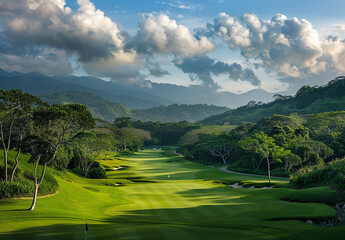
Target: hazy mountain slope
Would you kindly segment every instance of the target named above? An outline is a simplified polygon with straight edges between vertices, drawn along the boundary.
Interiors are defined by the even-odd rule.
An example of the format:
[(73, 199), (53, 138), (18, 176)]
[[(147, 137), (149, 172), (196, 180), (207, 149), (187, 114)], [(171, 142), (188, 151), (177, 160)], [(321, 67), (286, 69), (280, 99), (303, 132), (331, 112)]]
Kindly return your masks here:
[[(129, 108), (134, 109), (146, 109), (163, 105), (169, 105), (174, 103), (181, 104), (211, 104), (220, 106), (237, 107), (245, 104), (252, 100), (266, 102), (271, 100), (273, 94), (260, 89), (253, 90), (242, 94), (236, 94), (228, 92), (219, 92), (213, 89), (197, 85), (193, 85), (188, 87), (161, 83), (155, 83), (147, 81), (142, 85), (135, 84), (129, 85), (122, 84), (87, 76), (81, 77), (71, 75), (69, 76), (48, 76), (38, 73), (29, 73), (25, 74), (16, 72), (10, 73), (0, 69), (0, 88), (5, 89), (11, 89), (18, 88), (30, 93), (39, 94), (47, 94), (71, 90), (76, 91), (82, 91), (89, 92), (106, 100), (120, 103)], [(146, 88), (144, 85), (151, 86)]]
[(166, 105), (174, 102), (162, 97), (158, 96), (146, 91), (147, 88), (136, 85), (129, 85), (121, 84), (109, 81), (105, 81), (101, 79), (93, 77), (85, 76), (79, 77), (71, 75), (72, 76), (53, 76), (52, 78), (64, 83), (71, 84), (71, 83), (75, 84), (92, 89), (93, 93), (107, 100), (114, 102), (118, 102), (124, 105), (129, 108), (134, 109), (145, 109), (150, 108), (155, 106)]
[(118, 117), (123, 117), (131, 115), (131, 110), (118, 103), (110, 102), (103, 99), (90, 93), (85, 92), (69, 91), (61, 92), (49, 95), (40, 95), (39, 97), (50, 104), (57, 104), (76, 103), (80, 103), (85, 105), (95, 118), (102, 119), (110, 122), (114, 121)]
[[(170, 104), (171, 102), (147, 93), (138, 94), (138, 91), (128, 91), (121, 88), (121, 85), (117, 85), (97, 78), (68, 76), (60, 77), (51, 77), (35, 72), (23, 74), (24, 73), (14, 72), (10, 73), (0, 69), (0, 88), (8, 90), (13, 89), (20, 89), (26, 92), (34, 94), (48, 94), (72, 90), (75, 91), (80, 91), (89, 92), (108, 100), (121, 103), (130, 108), (150, 108), (155, 106), (159, 106), (163, 104)], [(145, 98), (143, 100), (139, 97)]]
[(243, 122), (256, 122), (264, 117), (272, 116), (274, 114), (288, 115), (292, 113), (308, 114), (332, 111), (341, 111), (345, 110), (345, 79), (339, 79), (329, 82), (326, 86), (316, 87), (304, 86), (298, 91), (294, 97), (284, 96), (281, 97), (272, 102), (265, 104), (250, 104), (228, 111), (224, 113), (206, 118), (200, 123), (207, 124), (222, 124), (226, 122), (233, 124), (240, 124)]
[(162, 106), (144, 110), (131, 110), (118, 103), (108, 101), (87, 92), (69, 91), (55, 93), (54, 94), (38, 95), (43, 100), (51, 104), (80, 103), (86, 105), (87, 109), (92, 113), (94, 117), (100, 119), (112, 122), (119, 117), (132, 117), (134, 120), (149, 121), (174, 122), (183, 121), (195, 122), (217, 113), (221, 113), (229, 109), (227, 108), (203, 104), (191, 105), (179, 105), (175, 104), (167, 106)]
[(236, 94), (228, 92), (222, 91), (216, 91), (216, 90), (197, 85), (192, 85), (188, 87), (182, 86), (178, 86), (171, 84), (167, 84), (151, 83), (152, 88), (144, 90), (150, 92), (154, 95), (167, 98), (177, 103), (186, 104), (211, 104), (221, 106), (226, 106), (232, 108), (238, 107), (246, 104), (250, 101), (254, 100), (258, 102), (267, 102), (271, 101), (274, 94), (266, 92), (265, 90), (259, 89), (252, 90), (245, 93), (240, 94)]
[(133, 120), (149, 121), (172, 122), (184, 121), (193, 122), (199, 121), (203, 119), (208, 116), (216, 114), (222, 113), (228, 110), (228, 108), (211, 105), (203, 104), (197, 104), (193, 105), (181, 104), (183, 105), (172, 104), (174, 105), (155, 107), (150, 109), (142, 110), (132, 110), (132, 116)]

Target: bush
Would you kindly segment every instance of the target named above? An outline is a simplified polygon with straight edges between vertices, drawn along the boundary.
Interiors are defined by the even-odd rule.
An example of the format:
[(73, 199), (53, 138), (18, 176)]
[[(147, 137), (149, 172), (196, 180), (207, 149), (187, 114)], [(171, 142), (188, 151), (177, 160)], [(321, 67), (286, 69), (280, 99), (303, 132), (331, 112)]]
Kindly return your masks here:
[[(0, 179), (0, 199), (8, 198), (21, 197), (32, 197), (34, 192), (34, 164), (30, 162), (30, 155), (26, 154), (21, 154), (19, 160), (20, 164), (16, 172), (13, 183), (9, 181), (5, 182), (6, 181)], [(58, 182), (54, 177), (52, 173), (52, 169), (49, 167), (46, 172), (44, 180), (41, 185), (39, 189), (39, 195), (44, 195), (51, 194), (55, 193), (58, 189)], [(9, 167), (8, 172), (11, 173), (14, 163), (13, 159), (17, 153), (14, 151), (9, 151)], [(0, 174), (3, 174), (4, 170), (4, 166), (0, 166)], [(38, 171), (38, 176), (42, 170), (42, 166), (39, 166)], [(0, 155), (4, 152), (0, 151)]]
[(345, 191), (345, 159), (341, 160), (338, 160), (331, 162), (323, 167), (316, 168), (306, 169), (300, 173), (296, 174), (292, 177), (290, 181), (294, 186), (298, 188), (302, 188), (318, 186), (327, 185), (335, 188), (341, 191)]
[[(33, 196), (34, 192), (34, 184), (33, 180), (31, 180), (23, 176), (18, 176), (13, 183), (12, 183), (8, 181), (6, 182), (2, 180), (0, 182), (0, 199), (8, 198), (21, 197), (29, 197)], [(45, 178), (41, 185), (39, 189), (39, 195), (43, 195), (52, 194), (56, 192), (58, 188), (58, 184), (54, 177), (50, 174), (46, 174)]]
[(88, 178), (97, 179), (102, 179), (107, 178), (105, 170), (101, 167), (98, 167), (90, 169), (87, 175)]
[(88, 172), (87, 175), (88, 178), (98, 179), (102, 179), (107, 178), (105, 170), (104, 170), (98, 162), (94, 162), (92, 166)]
[(7, 181), (8, 182), (6, 182), (2, 180), (0, 182), (0, 199), (16, 197), (28, 196), (33, 195), (34, 189), (33, 183), (29, 180), (22, 177), (15, 179), (17, 180), (12, 183)]

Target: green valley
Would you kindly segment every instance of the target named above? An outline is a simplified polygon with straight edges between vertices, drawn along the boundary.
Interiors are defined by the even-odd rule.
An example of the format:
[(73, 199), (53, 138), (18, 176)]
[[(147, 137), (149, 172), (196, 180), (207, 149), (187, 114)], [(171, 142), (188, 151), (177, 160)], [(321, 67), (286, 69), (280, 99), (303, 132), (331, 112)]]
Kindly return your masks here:
[[(51, 196), (39, 198), (36, 211), (26, 211), (30, 203), (30, 199), (5, 199), (0, 201), (0, 239), (73, 239), (84, 238), (84, 226), (87, 221), (89, 227), (88, 239), (220, 239), (228, 238), (240, 239), (342, 239), (345, 232), (344, 227), (333, 227), (325, 228), (306, 223), (305, 220), (331, 217), (335, 215), (333, 208), (322, 203), (303, 203), (284, 201), (283, 198), (297, 193), (301, 196), (305, 196), (306, 190), (295, 190), (281, 187), (270, 189), (235, 189), (217, 182), (221, 180), (232, 182), (250, 181), (254, 183), (265, 181), (267, 178), (238, 175), (222, 172), (216, 169), (189, 162), (178, 156), (172, 154), (172, 149), (146, 149), (130, 156), (119, 156), (113, 153), (105, 160), (99, 160), (103, 167), (107, 169), (108, 179), (85, 179), (70, 173), (60, 173), (56, 175), (59, 185), (59, 191)], [(316, 188), (315, 191), (320, 191), (325, 195), (337, 197), (330, 188)], [(274, 179), (274, 184), (285, 184), (288, 180)], [(114, 170), (121, 165), (127, 165), (124, 170)], [(309, 199), (310, 202), (314, 202), (318, 199)]]

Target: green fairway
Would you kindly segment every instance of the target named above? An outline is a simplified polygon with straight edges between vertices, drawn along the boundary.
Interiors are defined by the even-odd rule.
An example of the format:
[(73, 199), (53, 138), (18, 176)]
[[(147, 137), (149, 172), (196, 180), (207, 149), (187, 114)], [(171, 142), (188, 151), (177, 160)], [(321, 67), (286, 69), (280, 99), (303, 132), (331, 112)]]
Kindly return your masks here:
[[(147, 240), (158, 239), (279, 239), (345, 239), (345, 226), (324, 228), (309, 224), (302, 220), (333, 216), (335, 212), (332, 207), (321, 203), (303, 203), (283, 201), (292, 197), (296, 200), (313, 201), (304, 194), (320, 191), (323, 196), (336, 196), (335, 192), (326, 187), (304, 190), (297, 190), (285, 188), (261, 189), (235, 189), (212, 180), (225, 180), (233, 183), (242, 181), (259, 183), (267, 181), (266, 177), (237, 175), (220, 171), (216, 168), (207, 167), (184, 160), (183, 157), (171, 155), (171, 151), (147, 149), (128, 157), (114, 157), (100, 161), (107, 171), (108, 179), (85, 179), (70, 173), (57, 173), (59, 188), (58, 194), (38, 199), (36, 211), (25, 211), (30, 205), (31, 199), (9, 199), (0, 201), (0, 239), (65, 239), (84, 239), (84, 226), (87, 221), (89, 228), (88, 239), (143, 239)], [(282, 185), (288, 181), (280, 178), (273, 178), (274, 183)], [(115, 170), (122, 165), (122, 170)]]

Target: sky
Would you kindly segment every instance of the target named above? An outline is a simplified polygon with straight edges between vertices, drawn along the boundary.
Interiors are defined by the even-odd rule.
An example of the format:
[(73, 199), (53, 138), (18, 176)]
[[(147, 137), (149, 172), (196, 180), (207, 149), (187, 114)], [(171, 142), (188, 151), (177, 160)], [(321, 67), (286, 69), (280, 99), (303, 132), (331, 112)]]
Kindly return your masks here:
[(345, 0), (306, 0), (302, 1), (290, 0), (213, 0), (194, 1), (162, 0), (157, 1), (139, 0), (0, 0), (0, 68), (10, 71), (28, 72), (37, 71), (49, 75), (89, 75), (124, 84), (134, 84), (140, 87), (151, 87), (149, 82), (168, 83), (187, 86), (192, 85), (201, 85), (212, 90), (239, 93), (261, 88), (269, 92), (294, 92), (303, 85), (323, 85), (337, 76), (345, 74), (345, 19), (343, 15)]

